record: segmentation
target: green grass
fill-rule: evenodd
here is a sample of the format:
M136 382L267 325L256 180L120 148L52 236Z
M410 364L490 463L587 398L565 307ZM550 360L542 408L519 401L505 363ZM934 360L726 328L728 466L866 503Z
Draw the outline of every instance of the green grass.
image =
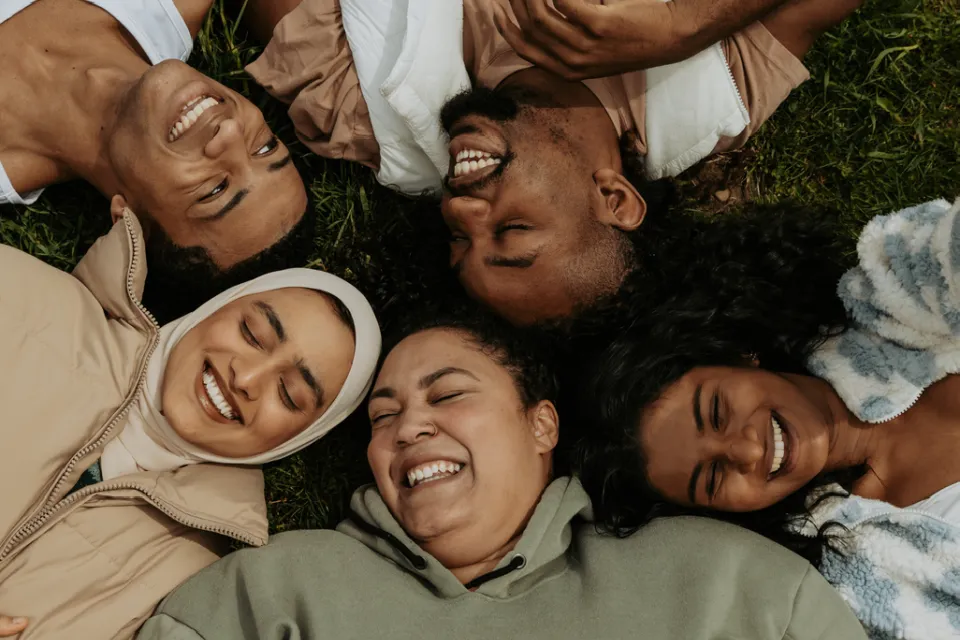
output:
M806 60L813 78L793 94L748 146L750 192L764 202L790 198L838 205L851 235L870 217L931 198L960 196L960 133L957 110L960 103L960 6L956 0L868 0L866 6L840 27L822 38ZM379 187L365 168L308 157L321 216L316 235L317 250L311 265L337 273L360 285L386 319L426 298L452 291L440 242L439 218L429 205L404 198ZM364 452L368 426L358 415L301 455L267 468L267 493L273 530L332 526L342 517L351 489L369 478ZM74 183L51 188L35 206L0 210L0 239L62 268L72 267L94 239L109 227L107 202L88 186ZM192 62L212 76L252 97L264 110L277 133L297 152L302 152L282 107L268 98L241 71L258 51L243 42L242 32L220 8L219 0L198 41Z

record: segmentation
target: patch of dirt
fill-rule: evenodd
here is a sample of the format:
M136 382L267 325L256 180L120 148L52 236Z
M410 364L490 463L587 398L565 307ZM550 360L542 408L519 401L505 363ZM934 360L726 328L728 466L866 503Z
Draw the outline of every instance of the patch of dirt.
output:
M726 210L752 200L757 196L757 190L749 176L748 169L756 154L750 148L718 155L708 158L679 175L675 181L681 200L707 215L721 214Z

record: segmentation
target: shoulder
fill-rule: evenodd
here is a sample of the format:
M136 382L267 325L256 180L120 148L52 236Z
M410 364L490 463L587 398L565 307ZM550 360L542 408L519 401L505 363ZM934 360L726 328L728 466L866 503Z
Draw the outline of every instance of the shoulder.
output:
M591 525L582 529L580 535L600 555L620 558L627 571L664 569L672 572L701 574L705 572L728 575L752 574L757 567L766 568L760 573L792 576L795 581L801 580L811 566L804 559L777 544L741 527L705 517L682 516L655 520L627 538L620 539L597 533Z

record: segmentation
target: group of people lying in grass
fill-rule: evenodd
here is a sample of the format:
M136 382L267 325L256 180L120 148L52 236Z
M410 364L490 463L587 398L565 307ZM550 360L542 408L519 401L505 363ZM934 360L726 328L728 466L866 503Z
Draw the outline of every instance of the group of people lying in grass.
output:
M0 5L0 47L15 73L0 83L5 126L0 134L0 204L27 205L49 184L83 177L111 199L112 228L68 275L12 247L0 246L0 430L8 447L0 525L0 638L232 638L417 637L442 631L464 637L540 637L939 638L960 634L958 469L950 429L960 406L960 205L939 200L874 219L861 234L856 265L846 265L833 212L774 204L710 224L665 211L649 179L673 175L710 154L739 146L807 74L799 60L817 35L856 8L856 2L710 0L675 0L669 4L528 0L433 2L314 0L249 3L250 30L269 43L249 73L277 98L287 101L300 141L320 155L365 163L388 187L440 194L438 212L451 230L450 263L477 306L410 319L382 350L379 322L363 293L334 275L302 268L316 215L290 154L249 100L184 64L210 0L15 0ZM375 484L358 489L337 531L292 532L269 538L261 465L301 451L365 405L370 427L368 462ZM237 542L256 548L223 555Z

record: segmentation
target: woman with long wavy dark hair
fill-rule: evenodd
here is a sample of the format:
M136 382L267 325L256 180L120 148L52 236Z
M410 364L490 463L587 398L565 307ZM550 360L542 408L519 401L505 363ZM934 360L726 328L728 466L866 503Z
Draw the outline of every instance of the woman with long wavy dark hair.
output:
M960 321L960 205L938 200L872 220L859 239L858 265L843 274L843 254L833 243L829 212L797 219L785 213L710 237L691 261L690 271L673 296L650 310L604 353L583 397L594 428L585 438L580 461L583 483L592 494L600 523L613 533L626 536L657 516L703 513L742 525L793 549L820 567L875 637L924 638L960 635L960 440Z

